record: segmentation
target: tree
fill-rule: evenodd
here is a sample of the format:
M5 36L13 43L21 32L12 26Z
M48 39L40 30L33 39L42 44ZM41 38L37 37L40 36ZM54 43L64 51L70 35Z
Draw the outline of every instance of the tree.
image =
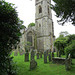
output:
M68 39L67 41L68 45L74 40L75 40L75 34L70 35L66 36Z
M36 26L35 25L35 23L31 23L27 26L30 27Z
M54 45L57 49L57 55L60 56L62 55L60 54L66 54L67 57L69 53L70 53L72 57L75 57L75 34L70 35L70 34L65 36L65 34L62 34L65 32L61 32L58 38L55 40Z
M71 40L73 41L66 47L65 48L66 57L68 57L69 54L71 54L71 57L74 58L75 58L75 40Z
M61 54L64 54L64 49L66 45L67 38L63 37L61 38L60 36L59 39L58 37L54 43L54 45L57 49L57 56L61 56Z
M10 3L4 1L0 1L0 61L1 59L0 64L0 75L15 75L15 70L14 72L13 67L11 61L12 63L12 57L10 57L10 52L11 52L13 47L14 47L15 45L16 47L19 42L19 36L21 35L20 31L21 27L21 21L18 17L17 10L16 12L16 7L14 7L14 5Z
M60 35L59 37L64 37L69 35L70 34L66 31L62 31L64 32L60 32L59 36Z
M58 38L55 40L54 45L57 49L57 56L61 56L61 54L65 54L64 49L65 48L67 43L68 37L65 37L63 33L65 32L61 32Z
M67 39L67 44L64 50L66 54L67 57L70 52L71 56L75 58L75 34L73 34L71 35L65 36L69 39Z
M51 8L56 12L56 16L62 19L58 20L58 24L59 23L63 25L64 23L69 21L70 22L75 26L75 0L53 0L55 3L55 5L51 5Z

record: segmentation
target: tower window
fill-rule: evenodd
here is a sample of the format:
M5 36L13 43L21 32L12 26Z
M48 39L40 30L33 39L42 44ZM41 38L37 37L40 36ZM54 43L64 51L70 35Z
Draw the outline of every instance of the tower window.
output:
M39 24L39 27L41 27L41 24Z
M48 8L48 15L50 13L49 10L49 5Z
M39 13L42 13L42 8L43 7L39 6Z

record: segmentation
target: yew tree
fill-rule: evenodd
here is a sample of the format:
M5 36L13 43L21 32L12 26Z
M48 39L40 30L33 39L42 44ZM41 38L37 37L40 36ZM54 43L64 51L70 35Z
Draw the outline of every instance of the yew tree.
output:
M51 8L55 11L56 15L56 16L60 18L60 20L58 20L58 23L64 25L65 22L71 22L75 27L75 0L53 0L55 4L50 6L52 7Z
M4 1L0 1L0 75L15 75L15 70L14 72L13 67L11 63L12 59L10 56L10 52L12 51L12 48L16 46L19 42L19 36L21 35L20 31L21 27L21 22L19 18L18 19L18 14L16 10L16 6L15 8L14 4L9 3Z

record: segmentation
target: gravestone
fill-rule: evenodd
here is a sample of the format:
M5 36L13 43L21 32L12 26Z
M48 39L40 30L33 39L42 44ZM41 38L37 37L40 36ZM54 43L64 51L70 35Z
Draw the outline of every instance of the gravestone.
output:
M44 63L47 63L47 51L45 51L44 54Z
M25 62L29 61L29 53L27 51L25 54Z
M52 52L52 57L54 57L54 52Z
M49 63L51 60L51 56L52 55L48 54Z
M35 54L33 49L31 52L31 60L34 59Z
M48 54L48 49L47 51L47 56Z
M39 52L37 52L37 59L39 59Z
M42 58L42 52L40 52L40 58Z
M32 70L36 68L37 67L37 63L33 58L30 62L30 70Z
M69 53L68 58L66 58L65 65L65 67L67 71L71 70L71 57Z

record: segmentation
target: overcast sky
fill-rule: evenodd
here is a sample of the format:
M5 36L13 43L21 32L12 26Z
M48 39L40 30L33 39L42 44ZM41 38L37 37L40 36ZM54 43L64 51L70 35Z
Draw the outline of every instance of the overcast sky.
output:
M29 23L34 22L35 24L35 0L4 0L11 3L14 3L17 8L16 10L17 10L19 18L24 21L24 25L27 27ZM52 16L54 24L54 34L57 38L58 37L60 32L63 31L67 31L71 34L75 34L75 26L71 25L70 23L66 23L65 26L58 25L57 20L56 16L55 18L55 14L52 10Z

